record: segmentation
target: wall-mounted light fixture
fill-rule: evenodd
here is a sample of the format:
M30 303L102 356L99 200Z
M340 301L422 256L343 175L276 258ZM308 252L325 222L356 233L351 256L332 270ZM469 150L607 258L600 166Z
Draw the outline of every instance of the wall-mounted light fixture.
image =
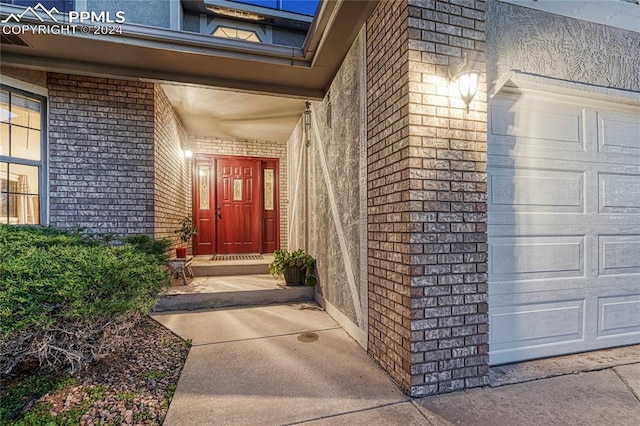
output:
M459 64L451 64L449 68L449 76L452 82L457 83L460 95L466 106L466 111L469 112L469 106L477 91L480 72L479 70L473 68L473 64L470 64L468 58L468 54L464 52L463 61Z
M310 138L311 124L311 102L306 100L305 105L305 110L303 114L304 129L305 133L306 142L305 142L307 147L310 146L311 140L310 142L311 136Z
M189 142L184 142L182 145L183 153L184 157L188 159L192 158L193 156L193 150Z

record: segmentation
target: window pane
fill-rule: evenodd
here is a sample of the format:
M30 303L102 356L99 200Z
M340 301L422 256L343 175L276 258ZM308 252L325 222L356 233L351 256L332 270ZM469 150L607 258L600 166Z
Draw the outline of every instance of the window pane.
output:
M210 173L209 166L201 165L199 167L199 180L200 184L199 193L200 197L199 210L210 210L209 189L209 175Z
M16 188L16 192L28 194L39 194L39 167L13 164L9 164L9 182L15 182ZM11 187L10 190L14 190Z
M39 101L16 94L12 94L11 101L11 123L35 129L40 129L40 110L41 104Z
M261 42L256 32L247 30L231 28L227 27L220 26L215 29L213 36L224 38L228 38L237 39L255 42Z
M4 90L0 90L0 122L8 122L10 118L9 96L8 92Z
M9 223L22 224L39 224L39 196L38 198L39 186L38 179L39 171L39 167L9 164L9 192L8 201Z
M40 131L16 126L11 126L11 148L10 155L13 157L28 159L39 161L40 159Z
M49 10L54 7L61 13L67 13L72 10L74 10L74 4L73 0L9 0L8 3L13 3L13 4L25 7L34 7L38 4L42 4L45 8ZM1 3L6 1L0 1Z
M5 224L9 223L8 216L8 194L4 192L0 192L0 224Z
M293 0L282 0L282 10L309 15L315 15L318 7L319 1L317 0L309 0L305 1Z
M7 192L8 190L8 164L6 163L1 163L0 161L0 192Z
M9 125L5 123L0 123L0 155L9 156Z
M8 162L0 163L0 223L19 224L40 224L40 197L41 193L40 180L43 167L42 149L43 137L41 126L42 101L33 96L20 94L10 89L0 89L0 155L10 158ZM13 162L13 158L33 161L39 164L35 166L17 164Z

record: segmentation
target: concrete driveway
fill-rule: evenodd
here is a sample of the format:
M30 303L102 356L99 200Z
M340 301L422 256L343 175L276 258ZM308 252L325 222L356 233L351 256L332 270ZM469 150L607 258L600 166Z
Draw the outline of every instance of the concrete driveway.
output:
M205 311L155 313L152 317L184 339L192 339L193 344L165 421L164 425L283 425L302 424L325 425L519 425L640 425L640 363L495 387L482 388L413 400L404 395L358 344L354 341L316 303L212 309Z

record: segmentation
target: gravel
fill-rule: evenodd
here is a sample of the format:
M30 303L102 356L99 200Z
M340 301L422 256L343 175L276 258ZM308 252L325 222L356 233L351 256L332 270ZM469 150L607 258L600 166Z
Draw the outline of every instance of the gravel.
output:
M77 373L75 383L59 391L45 395L40 401L51 405L50 413L55 415L83 406L88 407L77 421L82 425L116 424L129 425L157 425L162 424L189 351L189 344L176 336L149 317L145 317L134 331L131 339L121 353L104 359Z

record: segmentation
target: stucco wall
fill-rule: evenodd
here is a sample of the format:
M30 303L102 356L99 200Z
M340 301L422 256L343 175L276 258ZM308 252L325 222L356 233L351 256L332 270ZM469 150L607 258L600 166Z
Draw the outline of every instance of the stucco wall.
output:
M33 84L40 87L46 88L46 78L47 74L46 72L24 69L8 67L4 66L0 66L0 74L28 83Z
M640 68L640 56L637 51L640 44L640 33L561 16L496 1L490 1L487 10L487 71L491 89L493 83L510 70L519 70L523 72L594 85L636 91L640 91L640 79L638 75Z
M166 28L170 28L170 0L87 0L87 10L94 11L98 13L102 11L110 12L111 19L115 19L115 12L124 10L127 23L133 23Z
M290 201L288 205L288 215L289 219L287 236L288 246L283 246L283 248L294 250L298 248L307 249L306 241L307 229L309 224L307 218L308 191L307 186L307 150L305 142L305 136L301 117L292 133L287 143L287 167L289 171L288 188L288 192L287 196Z
M292 227L290 248L305 248L317 258L318 292L329 305L328 311L338 310L333 314L353 324L343 324L361 343L365 345L367 325L366 242L366 154L364 128L365 123L364 86L365 35L362 31L355 41L330 87L328 96L321 102L312 102L312 124L309 147L305 143L305 136L301 122L293 133L288 143L290 156L291 184L290 190Z
M171 240L176 244L180 243L178 237L173 231L179 227L180 220L187 215L191 214L190 195L191 178L188 161L184 157L182 147L187 138L185 128L160 85L155 84L155 101L154 152L155 156L154 173L154 210L155 224L154 233L156 238L166 238Z

